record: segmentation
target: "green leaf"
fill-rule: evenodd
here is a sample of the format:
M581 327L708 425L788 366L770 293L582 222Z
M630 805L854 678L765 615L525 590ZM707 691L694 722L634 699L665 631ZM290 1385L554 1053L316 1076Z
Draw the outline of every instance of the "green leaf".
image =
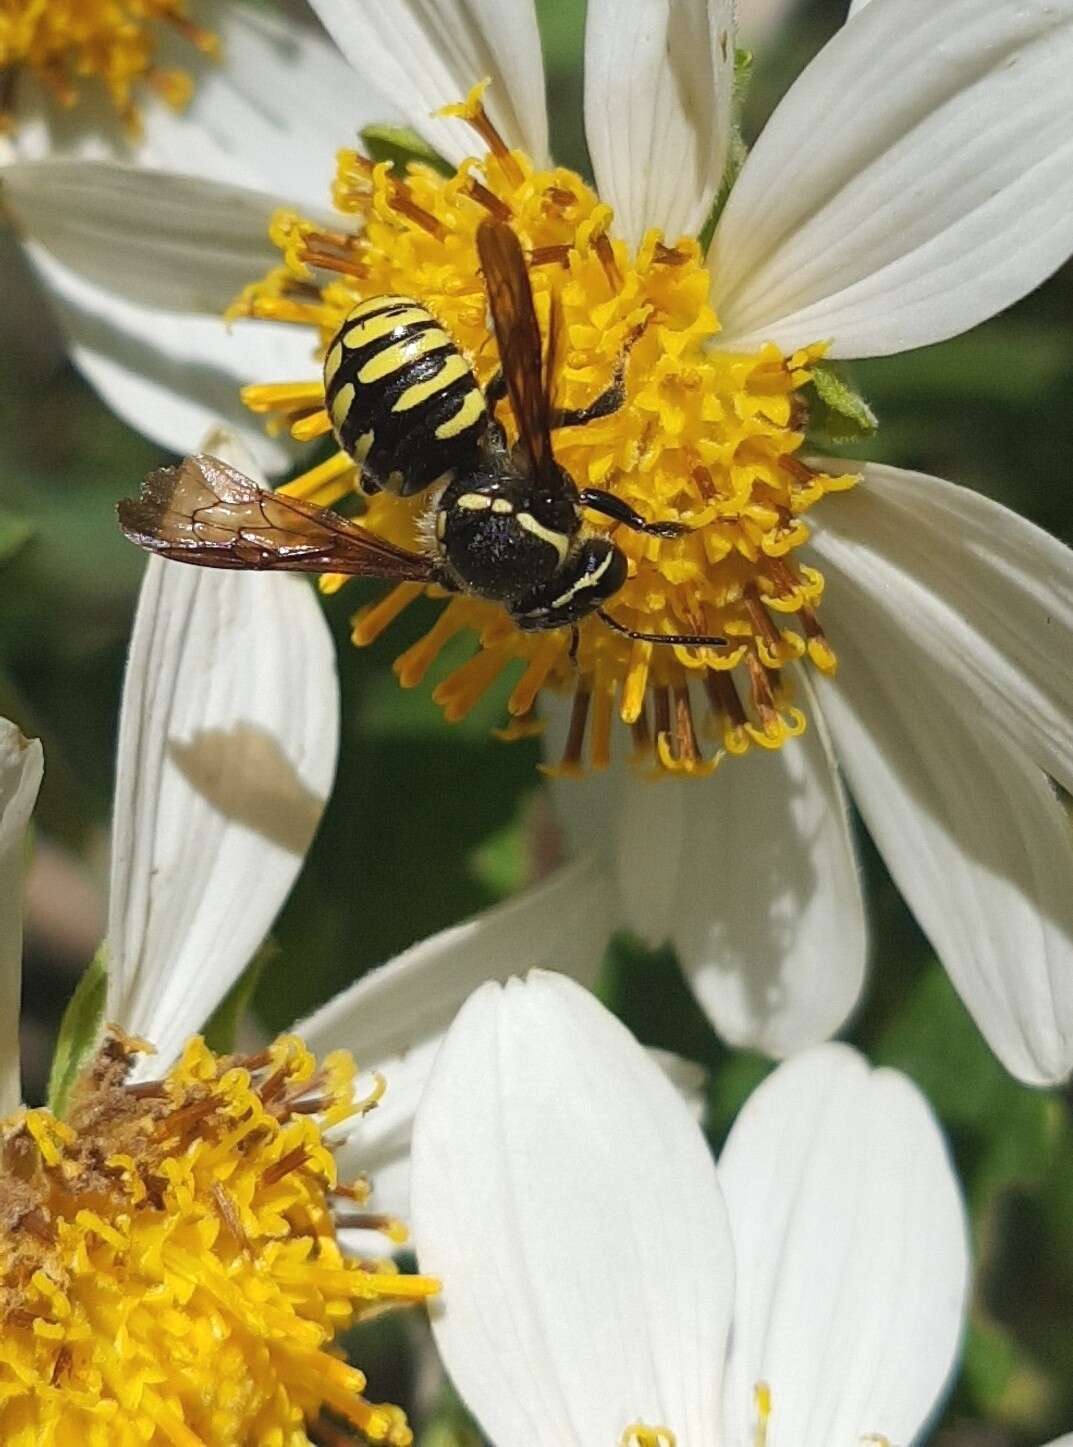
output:
M226 1054L233 1051L238 1024L249 1005L265 967L283 953L275 939L269 938L262 945L246 968L207 1021L202 1032L207 1045L215 1054Z
M404 173L412 161L425 164L447 176L453 175L453 168L415 131L409 128L375 123L362 128L360 133L362 141L368 154L375 163L390 162L399 173Z
M64 1013L59 1032L48 1083L47 1104L56 1116L62 1117L65 1112L71 1089L96 1045L105 1003L107 975L105 948L102 944L80 980Z
M811 441L821 444L839 444L853 442L870 437L876 431L877 419L871 408L840 368L831 363L821 362L814 365L812 382L806 390L810 411L809 436Z

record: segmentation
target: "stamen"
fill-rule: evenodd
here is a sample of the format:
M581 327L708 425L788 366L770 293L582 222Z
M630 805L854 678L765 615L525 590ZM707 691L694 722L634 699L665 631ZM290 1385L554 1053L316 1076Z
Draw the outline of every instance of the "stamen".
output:
M612 292L617 292L621 290L623 285L623 278L615 257L611 242L606 232L600 232L593 239L593 246L602 266Z
M590 767L595 771L602 771L607 769L610 763L610 737L614 698L614 685L602 684L598 684L595 695L590 753Z
M566 265L569 259L570 247L566 245L549 245L532 249L529 253L528 261L531 268L537 268L548 264Z
M557 777L577 777L582 771L581 766L591 695L587 689L579 688L574 693L568 734L561 759L557 766L542 766L544 772Z
M507 179L512 186L521 186L525 175L483 107L483 95L491 82L487 78L472 88L466 100L462 103L443 107L437 114L446 117L455 117L467 122L499 162Z
M469 177L467 184L467 193L491 214L499 220L509 220L513 214L510 207L479 181L474 177Z

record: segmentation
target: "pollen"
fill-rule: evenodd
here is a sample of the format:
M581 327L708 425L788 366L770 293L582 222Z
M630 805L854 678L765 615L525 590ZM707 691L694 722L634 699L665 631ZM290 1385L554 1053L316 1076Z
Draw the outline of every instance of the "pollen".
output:
M191 21L184 0L25 0L0 0L0 128L13 124L7 111L20 70L31 71L47 88L57 103L68 109L80 99L82 81L92 78L102 83L113 106L132 132L139 130L138 87L148 87L176 109L184 106L192 92L192 78L183 70L163 68L155 62L159 29L167 26L201 52L213 56L218 48L217 36Z
M555 432L556 457L579 485L607 490L649 521L680 524L681 536L653 538L591 513L584 520L589 533L608 532L628 558L629 578L606 607L616 623L636 633L720 638L706 647L631 640L594 614L573 631L522 632L498 604L430 588L445 604L432 630L395 662L403 687L420 684L447 642L460 634L473 639L474 654L433 690L447 720L461 719L504 672L512 682L504 738L532 733L544 692L573 696L566 750L551 772L574 774L609 765L617 719L637 761L653 773L707 774L723 756L776 749L806 726L792 688L793 665L805 661L829 674L837 663L818 618L824 578L796 555L809 536L806 513L827 494L852 486L855 478L825 475L799 458L808 418L802 394L826 348L821 342L786 355L772 344L746 355L720 350L707 270L697 240L647 233L634 253L615 233L613 212L578 175L564 168L538 169L522 151L508 149L487 118L478 88L452 113L468 121L489 149L482 159L467 158L449 177L423 163L410 163L403 175L354 151L340 152L332 199L343 220L333 230L289 211L277 214L270 229L282 263L238 298L231 312L314 328L323 352L358 301L385 294L413 297L428 309L469 359L483 387L498 368L476 249L477 228L488 215L510 222L525 250L538 317L546 336L553 294L563 312L563 343L555 370L556 406L581 409L605 389L626 358L626 405L606 418ZM362 493L359 465L340 452L284 489L328 506L354 491L364 500L363 525L405 547L421 549L427 498ZM249 387L245 401L301 440L331 431L321 388L304 384ZM353 641L369 644L422 590L408 583L355 616ZM321 586L332 592L346 580L330 575ZM505 404L499 414L510 435L513 421Z
M400 1409L366 1400L364 1376L331 1345L337 1334L371 1311L427 1297L437 1289L429 1278L399 1274L392 1262L351 1259L339 1248L337 1223L383 1230L392 1241L404 1234L396 1222L360 1213L369 1186L338 1181L329 1134L376 1103L382 1082L364 1100L356 1097L354 1061L340 1052L317 1063L298 1038L283 1037L255 1057L217 1057L197 1038L162 1079L131 1084L129 1066L146 1044L111 1033L75 1090L66 1120L44 1110L24 1110L0 1123L3 1174L0 1186L0 1438L9 1447L235 1447L239 1442L294 1447L319 1439L321 1413L329 1416L331 1439L407 1444L413 1439Z

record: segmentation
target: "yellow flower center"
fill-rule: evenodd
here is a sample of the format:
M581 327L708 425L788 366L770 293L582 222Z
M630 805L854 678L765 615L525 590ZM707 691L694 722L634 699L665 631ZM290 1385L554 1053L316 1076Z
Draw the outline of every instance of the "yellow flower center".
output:
M217 37L190 21L185 0L0 0L0 127L9 122L11 93L19 68L27 68L46 84L58 102L67 108L79 100L78 80L94 75L102 81L115 108L130 128L137 129L138 117L134 96L135 84L145 83L176 108L187 102L193 85L186 71L160 68L155 62L157 24L167 24L205 54L216 53Z
M218 1058L197 1038L162 1080L128 1084L130 1060L148 1046L114 1032L79 1083L66 1122L45 1110L22 1111L0 1123L0 1315L0 1438L9 1447L80 1443L90 1447L234 1447L241 1442L293 1447L311 1442L305 1428L325 1409L373 1440L405 1445L412 1439L401 1410L365 1400L363 1375L331 1350L332 1338L371 1308L430 1295L437 1286L427 1278L399 1275L392 1264L344 1257L335 1235L336 1223L372 1226L400 1239L401 1227L360 1212L369 1187L338 1182L326 1130L375 1103L383 1084L365 1101L354 1098L354 1063L342 1052L317 1063L298 1039L285 1036L254 1058Z
M502 607L470 595L451 597L431 632L396 661L402 686L418 684L449 638L466 631L477 639L476 653L433 692L449 721L461 718L506 667L516 670L507 737L533 731L536 699L543 688L574 694L573 718L561 771L575 772L588 765L607 766L613 715L631 728L640 753L666 771L707 772L719 756L704 758L694 719L699 704L708 730L730 754L779 746L805 726L793 703L785 669L805 655L827 672L836 662L815 615L823 577L792 556L809 535L802 515L827 492L852 485L854 479L819 474L796 456L804 440L802 391L825 347L818 344L786 356L772 344L748 356L712 347L719 330L701 249L691 237L669 245L652 229L634 254L613 235L613 213L577 175L565 169L538 170L524 153L508 150L487 121L478 88L457 112L491 145L487 157L467 160L450 177L425 164L410 163L405 178L351 150L340 153L333 202L358 225L331 231L290 212L275 216L271 232L284 264L245 291L232 313L312 326L325 349L359 300L385 294L412 296L430 309L470 360L483 386L498 367L476 252L476 228L489 215L510 220L525 249L538 316L546 331L552 292L562 301L565 344L556 379L558 406L582 408L606 388L627 350L626 404L605 419L556 432L556 456L580 487L603 488L651 521L684 523L689 532L671 541L647 536L589 513L590 531L609 531L629 560L629 579L606 606L617 621L636 632L725 637L722 647L683 647L630 640L594 616L581 622L576 648L568 627L545 633L519 632ZM286 421L297 440L309 440L332 431L320 382L248 387L247 405ZM366 500L362 524L404 546L420 548L419 522L429 500L378 493ZM356 464L341 452L283 489L328 506L359 487ZM354 618L354 642L368 644L423 589L406 583ZM329 592L345 580L330 576L321 582Z

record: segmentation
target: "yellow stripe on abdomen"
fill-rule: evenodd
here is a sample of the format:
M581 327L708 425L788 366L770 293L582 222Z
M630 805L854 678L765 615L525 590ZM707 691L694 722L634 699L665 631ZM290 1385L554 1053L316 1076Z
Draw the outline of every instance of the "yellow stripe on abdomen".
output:
M357 375L357 381L363 385L371 385L401 370L419 358L430 353L453 345L446 333L440 327L433 327L386 347L361 367Z
M425 308L416 304L403 310L380 312L351 324L344 333L342 339L347 349L356 350L385 336L400 327L405 327L430 320L430 315Z
M482 393L475 387L465 397L459 409L450 417L436 427L434 435L438 440L445 440L454 437L471 427L486 412L486 405Z
M435 375L406 389L394 403L392 410L396 412L408 411L434 396L448 386L470 373L469 365L460 353L456 352L446 358L444 364Z

